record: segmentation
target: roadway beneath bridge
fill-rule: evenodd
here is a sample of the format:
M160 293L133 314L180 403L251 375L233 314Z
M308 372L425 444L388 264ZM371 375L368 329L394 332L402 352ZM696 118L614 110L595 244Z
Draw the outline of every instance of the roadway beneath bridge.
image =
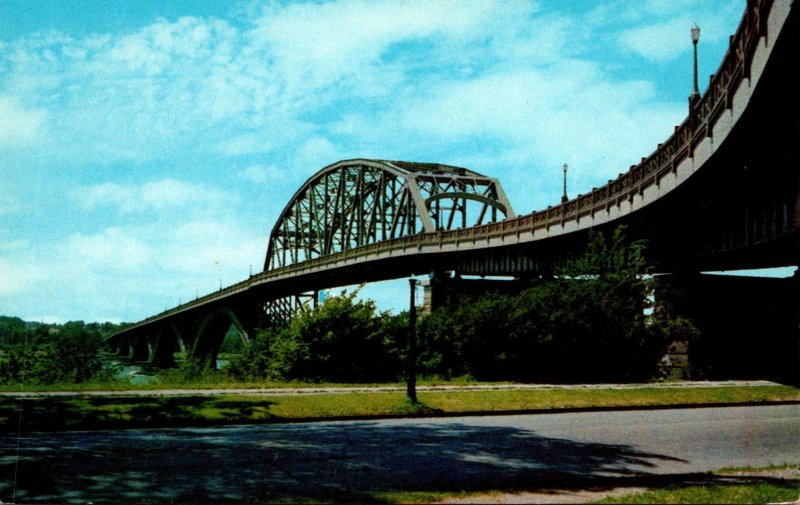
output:
M315 423L196 429L139 430L26 435L20 440L16 499L25 503L195 503L200 502L229 503L306 498L352 500L384 491L442 490L560 490L568 492L585 489L610 490L621 486L675 483L697 480L699 473L726 467L759 466L800 462L800 405L769 406L426 419ZM10 501L12 491L16 438L3 434L0 455L4 478L0 482L0 500ZM715 477L703 475L704 483Z

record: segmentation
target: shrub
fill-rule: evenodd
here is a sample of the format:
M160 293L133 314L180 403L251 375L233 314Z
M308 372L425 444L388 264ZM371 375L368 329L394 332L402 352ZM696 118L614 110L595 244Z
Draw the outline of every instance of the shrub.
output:
M399 333L405 316L393 316L389 314L378 314L374 302L355 299L358 292L348 293L344 292L339 296L330 296L315 309L298 313L286 328L265 330L258 333L257 338L247 346L242 354L232 359L227 369L232 376L241 379L267 378L271 379L349 382L383 381L396 379L402 367L404 352L399 349L406 341Z

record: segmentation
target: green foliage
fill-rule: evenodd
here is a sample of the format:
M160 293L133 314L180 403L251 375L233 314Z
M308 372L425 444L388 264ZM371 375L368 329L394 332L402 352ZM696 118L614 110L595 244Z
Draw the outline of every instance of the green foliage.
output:
M220 354L241 353L244 349L244 343L238 332L232 325L224 338L219 351Z
M20 383L42 385L58 383L83 383L109 375L104 369L98 353L102 345L102 333L110 329L101 325L93 324L87 325L82 320L59 325L39 325L25 324L25 330L30 334L21 343L17 342L18 336L17 329L4 332L6 342L13 341L18 343L5 344L0 355L0 384L11 384ZM13 324L19 327L16 320Z
M349 294L344 292L339 296L330 296L315 309L297 314L287 328L266 330L258 333L256 339L248 345L240 355L232 358L227 368L229 374L239 379L254 380L261 378L276 380L295 380L349 382L371 382L397 379L402 368L404 337L408 330L403 328L404 320L407 329L407 315L379 314L373 301L356 300L357 291Z
M648 276L643 243L626 241L623 227L614 230L610 242L600 233L591 233L585 253L560 269L554 279L537 281L517 296L509 296L492 293L463 303L456 307L437 310L423 322L420 367L423 373L447 378L468 374L479 380L611 381L644 380L657 375L659 361L671 340L687 338L697 332L688 320L667 321L644 315L650 306L649 295L653 288L653 280Z
M180 362L176 368L159 370L157 376L159 385L178 385L212 383L217 382L221 377L221 373L210 367L204 360L193 358Z
M441 376L447 379L460 376L469 375L478 380L496 380L508 377L504 371L514 353L515 339L508 320L512 299L504 295L491 294L451 309L439 309L424 320L420 330L420 371L424 374Z

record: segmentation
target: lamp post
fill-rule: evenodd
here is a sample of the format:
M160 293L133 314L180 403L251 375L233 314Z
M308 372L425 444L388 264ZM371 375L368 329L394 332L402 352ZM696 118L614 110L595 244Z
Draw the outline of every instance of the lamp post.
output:
M410 290L409 313L409 333L407 363L407 400L413 404L417 404L416 383L416 361L417 357L416 340L416 305L415 301L416 279L409 279Z
M691 97L692 100L696 100L699 95L698 82L698 68L697 45L699 40L700 32L700 27L694 22L690 30L693 46L693 91Z
M568 199L567 194L567 173L568 167L567 163L563 163L563 193L561 198L561 202L563 203L567 202Z

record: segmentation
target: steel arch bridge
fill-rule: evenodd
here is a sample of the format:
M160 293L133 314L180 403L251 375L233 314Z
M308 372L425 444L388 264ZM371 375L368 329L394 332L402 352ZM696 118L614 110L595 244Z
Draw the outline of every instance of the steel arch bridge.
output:
M297 192L281 214L269 238L264 271L235 284L147 318L108 338L109 346L136 359L169 366L173 349L182 348L191 356L214 356L223 332L233 325L244 339L255 329L286 322L317 290L441 271L456 271L466 275L534 276L551 272L553 267L581 245L588 231L624 224L640 238L649 240L662 273L797 266L800 262L800 43L800 8L794 0L750 0L727 52L703 95L690 98L688 116L656 150L609 183L549 208L516 217L498 181L464 168L433 164L358 159L335 163L317 172Z
M466 228L515 217L513 210L497 180L464 168L438 164L358 159L342 161L324 168L311 177L295 194L281 214L271 233L264 267L265 271L350 250L366 245L427 232Z
M308 179L294 195L281 213L270 234L263 272L276 272L291 266L347 253L364 247L431 232L464 229L516 217L499 181L465 168L439 164L398 161L355 159L337 162L322 169ZM297 311L317 303L317 292L308 292L267 300L263 306L265 323L269 325L285 325Z

